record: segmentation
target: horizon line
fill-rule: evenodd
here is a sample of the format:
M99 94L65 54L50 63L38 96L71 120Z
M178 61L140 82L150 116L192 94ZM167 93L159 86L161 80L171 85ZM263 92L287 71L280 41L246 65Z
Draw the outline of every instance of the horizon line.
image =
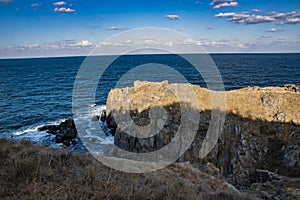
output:
M79 55L59 55L39 56L35 56L13 57L0 57L0 60L17 59L33 59L52 58L72 58L77 57L102 56L131 56L150 55L174 55L172 54L170 53L145 53L143 54L109 54L89 55L83 55L85 54ZM175 55L185 55L204 54L211 54L209 55L218 54L300 54L300 50L299 52L217 52L197 53L183 53L173 54Z

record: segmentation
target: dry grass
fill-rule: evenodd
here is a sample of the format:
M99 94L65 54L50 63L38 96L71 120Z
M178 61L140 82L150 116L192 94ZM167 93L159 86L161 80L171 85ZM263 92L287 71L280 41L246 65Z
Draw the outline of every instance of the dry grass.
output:
M232 193L219 179L212 179L207 175L197 170L191 168L187 168L185 164L174 164L167 168L159 171L143 174L130 174L117 171L109 168L96 161L92 156L72 153L61 149L52 149L40 146L31 145L28 141L14 142L3 139L0 142L0 199L244 199L244 197L236 193Z

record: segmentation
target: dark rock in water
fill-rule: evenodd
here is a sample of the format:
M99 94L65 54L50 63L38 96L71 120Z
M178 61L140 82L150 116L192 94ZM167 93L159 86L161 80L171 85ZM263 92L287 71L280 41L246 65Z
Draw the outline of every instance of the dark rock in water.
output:
M111 134L114 136L115 136L116 130L118 126L117 123L116 123L112 113L111 113L107 115L106 114L106 119L107 127L111 130Z
M69 128L72 129L76 129L75 124L73 119L68 119L64 121L59 124L59 125L60 130L65 130Z
M77 130L72 129L68 129L65 131L64 138L65 138L69 140L71 140L75 138L76 138L77 134Z
M74 139L72 139L71 142L73 145L77 144L77 141Z
M51 134L56 135L57 131L57 130L56 126L55 128L48 129L46 132Z
M55 141L57 143L63 143L63 140L61 136L56 136Z
M47 129L47 133L50 133L55 135L58 129L59 128L55 125L48 125L44 126L40 127L39 126L38 131L46 131Z
M97 106L97 104L95 103L93 104L91 104L90 107L92 107L92 108Z
M101 120L103 123L106 119L106 110L103 110L101 114Z
M115 120L112 113L111 113L107 115L106 121L108 128L115 129L116 129L118 125L117 124L115 121Z
M63 122L62 122L58 125L49 125L43 126L38 128L39 131L46 131L51 134L56 135L55 139L56 143L62 143L67 146L70 146L70 143L75 144L76 144L76 140L75 139L77 136L77 130L73 119L68 119Z
M62 142L64 143L63 144L68 147L69 145L70 147L70 141L66 140Z
M98 121L100 117L97 115L92 117L92 121Z

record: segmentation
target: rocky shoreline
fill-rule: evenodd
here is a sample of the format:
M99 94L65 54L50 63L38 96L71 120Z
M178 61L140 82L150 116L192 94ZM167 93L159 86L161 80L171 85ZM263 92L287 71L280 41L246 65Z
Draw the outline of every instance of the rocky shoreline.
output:
M38 131L45 131L50 134L55 135L55 142L58 143L62 143L66 146L70 146L71 144L75 145L77 142L77 130L73 119L68 119L58 124L60 125L46 125L39 127L38 126Z
M169 91L173 88L181 88L183 92L188 91L192 88L197 96L188 107L192 108L191 112L201 113L195 137L191 145L177 161L179 163L184 163L200 173L205 174L210 177L221 180L240 194L253 194L252 198L263 199L300 199L300 86L290 84L279 87L260 88L255 86L226 92L217 92L217 95L225 95L226 108L213 106L211 91L189 84L170 84L166 82L156 83L136 81L134 87L128 88L114 89L110 91L107 101L107 110L98 116L94 116L91 120L96 121L105 121L115 137L114 144L124 150L137 153L144 153L156 151L169 144L176 134L182 121L181 116L181 108L177 98ZM123 127L126 123L117 123L116 119L128 116L138 126L143 127L151 125L151 117L153 117L153 108L165 109L165 113L157 112L165 121L159 133L149 138L141 138L128 135ZM77 137L77 131L73 120L69 119L57 126L51 125L41 127L38 129L56 135L56 142L66 145L75 144ZM208 130L212 121L212 112L217 115L225 115L224 123L216 144L205 158L198 157ZM213 183L209 182L209 187L218 187ZM246 199L245 195L236 199ZM191 96L187 92L184 96Z

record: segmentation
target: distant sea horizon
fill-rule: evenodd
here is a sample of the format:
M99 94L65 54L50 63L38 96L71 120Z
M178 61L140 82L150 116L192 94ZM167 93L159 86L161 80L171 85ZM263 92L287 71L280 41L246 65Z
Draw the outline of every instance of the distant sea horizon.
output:
M40 56L33 56L15 57L0 57L0 60L19 59L32 59L51 58L67 58L82 57L86 57L90 56L89 54L85 55L84 54L80 55L58 55ZM259 54L300 54L300 50L299 52L213 52L201 53L199 54L218 55L229 55L238 54L236 55L243 54L250 54L248 55L254 54L252 55ZM159 53L147 53L143 54L127 54L130 55L140 56L145 55L173 55L171 54L165 53L167 54ZM122 56L122 54L104 54L102 55L91 55L94 56ZM176 55L196 55L200 53L198 53L179 53Z

